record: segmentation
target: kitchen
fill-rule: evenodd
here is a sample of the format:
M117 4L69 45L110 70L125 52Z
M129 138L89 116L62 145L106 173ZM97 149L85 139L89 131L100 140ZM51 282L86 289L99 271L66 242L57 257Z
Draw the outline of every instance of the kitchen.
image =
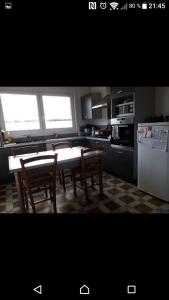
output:
M144 175L144 170L140 173L140 164L138 156L138 124L142 123L149 124L168 124L169 104L168 98L169 94L169 87L7 87L0 87L0 120L1 136L0 159L0 213L21 213L20 204L13 173L9 169L9 159L12 155L10 149L32 145L38 145L40 153L52 150L52 143L57 142L70 141L74 147L96 148L103 145L106 153L103 168L103 186L104 196L103 200L97 199L97 189L90 192L90 202L86 203L84 193L78 190L77 200L74 198L72 180L66 181L66 191L64 193L61 185L57 184L56 196L58 208L58 212L63 213L169 213L169 204L166 199L158 197L158 193L154 194L153 189L145 188L140 176ZM50 212L49 205L39 205L38 213ZM150 160L146 160L147 165Z

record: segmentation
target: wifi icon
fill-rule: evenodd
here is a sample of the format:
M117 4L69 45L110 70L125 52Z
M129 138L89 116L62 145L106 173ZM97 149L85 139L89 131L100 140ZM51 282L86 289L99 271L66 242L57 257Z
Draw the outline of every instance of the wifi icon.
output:
M114 9L112 10L118 9L118 7L119 3L115 2L111 2L110 5L111 6L110 10L111 10Z

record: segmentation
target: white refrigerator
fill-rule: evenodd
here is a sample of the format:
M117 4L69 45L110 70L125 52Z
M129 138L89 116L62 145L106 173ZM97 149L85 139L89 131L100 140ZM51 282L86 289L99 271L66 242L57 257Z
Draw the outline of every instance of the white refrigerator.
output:
M138 189L146 192L161 199L169 202L169 140L169 122L163 122L161 123L144 123L138 124L137 138L138 148Z

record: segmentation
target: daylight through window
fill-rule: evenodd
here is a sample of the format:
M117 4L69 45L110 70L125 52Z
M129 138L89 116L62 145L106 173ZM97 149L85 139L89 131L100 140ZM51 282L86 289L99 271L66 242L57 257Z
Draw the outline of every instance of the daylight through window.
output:
M2 107L5 124L6 130L9 131L27 130L40 129L39 117L38 112L37 99L36 95L6 94L2 94L0 95L1 99Z
M45 122L45 126L47 129L54 128L70 128L73 126L72 119L71 101L71 97L59 96L42 96L43 102L44 112Z

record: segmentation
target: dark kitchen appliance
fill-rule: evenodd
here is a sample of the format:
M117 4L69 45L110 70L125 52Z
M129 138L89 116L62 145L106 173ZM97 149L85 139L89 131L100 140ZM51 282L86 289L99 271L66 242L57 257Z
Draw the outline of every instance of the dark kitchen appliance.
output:
M112 145L117 145L121 146L134 148L134 118L129 118L129 117L127 118L116 118L111 120L112 127L111 142Z

